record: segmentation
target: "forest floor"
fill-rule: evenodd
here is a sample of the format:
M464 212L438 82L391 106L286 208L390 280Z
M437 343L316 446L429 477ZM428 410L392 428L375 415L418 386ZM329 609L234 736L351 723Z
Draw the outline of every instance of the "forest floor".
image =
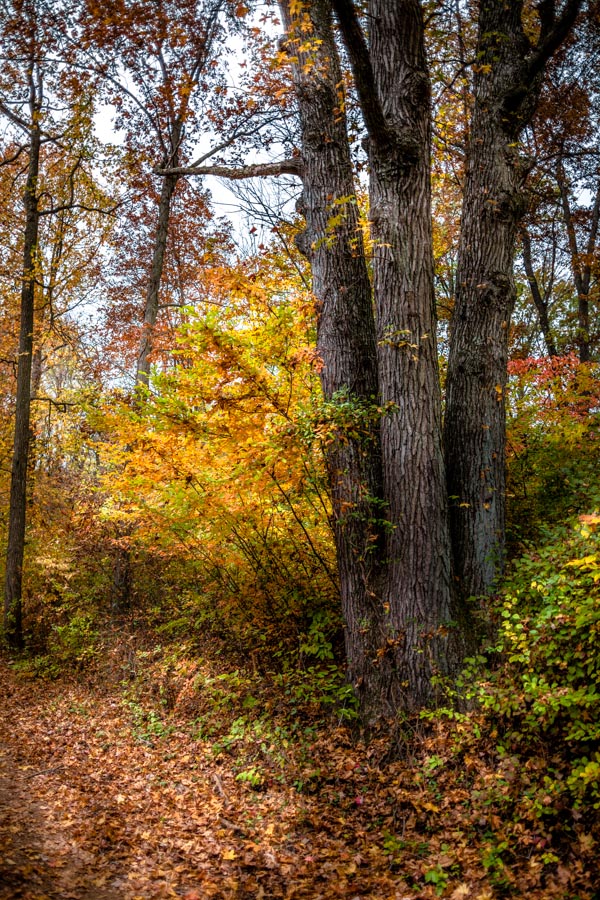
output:
M387 761L390 739L359 740L340 720L311 718L310 704L296 705L265 677L230 668L223 656L171 655L161 646L124 636L98 661L79 673L43 680L33 668L0 661L0 900L128 900L179 897L195 900L237 898L424 900L437 897L464 900L516 897L590 900L595 897L597 841L583 824L571 823L562 839L554 829L507 815L514 808L515 762L476 752L458 724L423 726L423 733L412 735L413 750L393 745L395 761Z

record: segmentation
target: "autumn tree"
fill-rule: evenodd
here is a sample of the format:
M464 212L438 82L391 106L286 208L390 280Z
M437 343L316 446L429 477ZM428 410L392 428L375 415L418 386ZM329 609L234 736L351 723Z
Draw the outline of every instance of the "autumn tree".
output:
M405 696L395 696L393 706L419 706L431 699L434 673L451 673L460 662L461 652L470 630L467 613L456 606L452 595L444 468L441 444L441 413L433 284L430 177L431 157L431 88L425 51L423 11L419 3L372 2L368 8L369 36L368 46L353 3L333 1L351 64L368 138L370 185L370 217L374 250L373 285L378 344L377 360L381 403L389 411L380 419L385 513L389 521L385 547L387 581L381 601L389 611L394 670L409 685Z
M537 24L531 21L530 10L522 2L498 3L493 0L482 0L479 10L474 87L474 103L469 132L454 309L451 328L444 434L454 566L461 593L467 597L488 593L502 567L505 520L505 398L510 324L515 301L513 267L518 225L525 210L524 183L532 162L520 151L523 129L531 122L539 97L546 66L571 29L580 8L581 0L569 0L562 6L550 1L537 6Z
M27 479L30 433L30 388L32 367L36 258L38 250L39 210L38 182L42 139L42 111L44 103L44 77L39 58L40 37L37 10L32 2L22 8L8 8L2 35L6 55L13 57L12 78L18 77L19 88L27 90L27 101L2 96L0 110L25 138L25 145L18 145L13 155L16 159L24 152L28 161L24 198L25 216L21 294L14 438L11 479L9 523L6 562L4 608L4 625L6 638L11 646L18 649L22 646L21 582L25 536Z
M521 224L522 262L531 296L537 313L539 327L549 356L576 350L581 362L588 362L594 355L599 337L597 295L598 260L598 232L600 213L600 160L598 146L598 105L600 85L597 78L599 48L597 21L589 15L579 26L576 40L571 40L557 56L550 67L531 128L526 137L527 152L535 161L527 189L528 210Z
M229 0L186 0L182 2L160 1L149 16L147 3L118 0L99 4L91 0L86 5L82 20L86 51L80 60L97 74L104 85L105 98L116 109L115 126L125 132L125 169L129 171L130 189L135 195L147 194L142 226L151 241L144 253L148 261L135 374L135 383L148 386L154 337L160 306L160 293L167 249L173 200L180 178L175 169L191 162L200 139L210 133L213 146L200 152L200 161L211 159L234 143L245 144L270 122L270 115L244 89L231 93L225 79L226 36L228 28L240 34L246 8ZM156 167L169 169L169 174L157 180L151 171ZM141 213L134 206L133 218Z
M375 324L372 312L372 294L358 217L356 192L344 110L341 69L332 31L331 12L327 3L320 2L294 16L289 3L280 3L300 123L302 179L302 192L299 206L307 225L296 239L298 247L311 264L313 292L317 303L317 349L322 365L320 376L324 399L330 410L332 435L327 447L327 463L332 500L339 576L349 676L361 699L365 716L390 711L392 683L390 661L377 653L389 637L382 596L385 573L383 541L383 491L378 407L379 398Z
M327 457L334 518L349 673L366 721L432 701L434 674L451 672L461 658L455 631L447 627L458 613L452 604L444 476L441 446L441 415L435 329L429 183L430 126L429 89L421 8L417 3L375 5L369 49L352 4L339 4L337 10L353 65L358 94L369 133L375 280L370 283L357 215L356 196L344 110L343 80L332 28L332 7L325 1L303 5L279 4L286 31L284 51L290 61L300 126L299 152L283 162L248 166L236 171L200 166L179 169L180 174L217 174L235 178L296 173L303 180L299 208L307 220L297 244L310 261L317 308L317 348L322 361L321 383L333 434Z
M146 4L116 1L108 4L87 3L82 22L89 65L103 80L107 95L114 103L118 112L116 125L125 128L128 155L138 172L134 190L152 192L152 185L146 184L151 166L158 160L177 166L185 139L185 129L194 131L195 94L212 58L215 41L220 29L219 16L224 4L221 0L180 4L158 3L150 16ZM152 242L149 271L144 289L143 319L135 371L135 383L148 384L153 334L158 315L160 285L164 264L172 200L178 181L177 175L161 179L159 195L154 198L155 220L151 226ZM147 164L146 178L141 173L141 161Z
M106 199L93 184L89 171L92 108L85 82L73 77L61 58L61 49L52 19L34 0L21 4L6 4L1 36L4 67L0 89L0 113L7 123L2 164L10 171L15 188L22 185L24 213L20 226L22 230L22 272L20 294L14 437L9 508L5 584L5 634L10 645L16 649L22 645L21 600L32 426L32 386L36 391L41 383L43 356L40 343L33 347L41 320L47 315L51 323L56 321L57 276L65 249L65 217L69 211L106 208ZM41 235L42 222L56 237L50 256Z

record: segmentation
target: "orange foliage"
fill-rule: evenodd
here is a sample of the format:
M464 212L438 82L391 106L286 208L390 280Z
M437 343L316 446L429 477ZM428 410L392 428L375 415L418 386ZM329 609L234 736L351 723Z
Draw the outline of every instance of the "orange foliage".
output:
M103 411L103 427L115 441L102 450L106 464L104 516L130 525L134 541L169 560L187 560L197 571L198 590L236 629L281 632L287 615L297 622L324 606L331 611L336 590L329 513L321 455L311 424L320 403L313 341L314 311L293 267L273 251L230 270L221 265L212 271L211 302L189 315L189 321L181 327L172 363L154 374L152 391L140 405L118 397Z

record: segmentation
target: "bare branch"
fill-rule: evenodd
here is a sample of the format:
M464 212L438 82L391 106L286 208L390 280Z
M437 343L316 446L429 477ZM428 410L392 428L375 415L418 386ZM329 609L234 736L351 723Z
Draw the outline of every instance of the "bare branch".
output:
M567 37L573 26L582 6L582 0L567 0L561 15L556 20L554 10L554 4L551 4L551 12L547 12L547 27L543 27L539 42L528 64L528 76L530 81L543 70L545 66ZM544 18L541 25L545 25ZM540 6L544 9L544 3Z
M13 123L25 131L29 136L30 132L30 126L20 117L15 114L4 101L0 100L0 111Z
M124 203L119 203L107 208L90 206L80 203L66 203L55 207L51 206L49 209L39 211L40 217L54 215L63 211L78 210L85 212L98 213L104 215L114 215L119 208Z
M199 166L207 160L231 146L238 139L250 137L256 134L263 128L281 119L282 115L278 114L260 120L250 128L246 128L247 123L252 123L256 118L256 114L252 114L239 124L223 142L209 150L196 160L190 164L189 168L194 168Z
M208 175L225 178L231 180L240 180L257 177L292 175L302 178L302 164L300 159L292 158L278 162L268 163L259 163L238 168L233 168L225 166L193 166L168 169L154 168L154 174L163 176L174 175Z
M21 145L12 156L4 159L0 160L0 167L6 166L11 164L17 161L21 154L27 149L25 145Z

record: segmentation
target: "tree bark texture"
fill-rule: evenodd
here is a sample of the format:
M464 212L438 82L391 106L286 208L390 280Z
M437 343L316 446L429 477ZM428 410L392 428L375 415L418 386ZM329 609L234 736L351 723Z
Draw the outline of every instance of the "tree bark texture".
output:
M460 643L458 631L448 627L458 617L451 598L450 548L441 433L441 413L433 277L430 180L431 115L429 74L425 55L423 12L419 0L371 0L369 5L370 39L369 47L375 94L383 115L385 131L370 130L369 150L374 289L378 344L378 365L381 403L386 412L380 421L385 505L387 521L385 554L388 570L382 601L388 613L388 640L383 649L397 675L390 685L391 707L407 709L419 708L434 700L433 675L450 673L462 660L455 643Z
M381 668L394 674L387 679L386 709L411 711L435 700L435 676L450 674L460 666L465 641L470 631L467 615L453 603L446 494L441 435L441 405L436 340L431 223L430 160L431 127L430 84L425 54L423 11L419 0L372 0L368 5L369 45L365 39L353 0L332 0L352 65L353 75L369 138L371 220L373 247L374 298L377 325L379 386L382 409L381 432L384 513L386 517L384 554L385 572L381 601L386 617L386 641L379 649Z
M20 327L17 378L14 441L11 476L8 537L6 559L4 610L4 625L6 640L11 648L20 649L23 645L22 622L22 573L25 543L28 469L30 438L31 384L33 344L34 310L39 222L39 201L37 190L39 171L41 136L37 109L33 110L30 132L29 162L24 201L26 216L23 257L23 269L20 310Z
M513 264L518 224L524 210L523 182L529 166L519 153L519 137L532 116L537 101L545 62L563 31L543 29L537 46L533 48L525 32L522 19L523 5L519 0L482 0L480 7L474 101L467 160L456 284L455 308L452 320L446 394L445 446L454 566L462 596L486 595L492 589L503 566L505 522L505 400L510 320L515 300ZM544 5L549 27L554 22L553 3Z
M306 229L298 238L298 247L310 260L317 311L317 345L322 365L320 376L324 399L324 415L330 426L326 457L331 493L349 678L358 695L365 720L393 712L387 695L396 676L381 660L388 636L388 620L382 600L382 582L384 567L382 491L379 427L376 340L371 288L359 220L345 115L341 71L333 34L328 0L316 0L299 17L291 15L288 0L279 5L287 34L286 44L291 60L301 125L303 190L299 206L306 219Z

